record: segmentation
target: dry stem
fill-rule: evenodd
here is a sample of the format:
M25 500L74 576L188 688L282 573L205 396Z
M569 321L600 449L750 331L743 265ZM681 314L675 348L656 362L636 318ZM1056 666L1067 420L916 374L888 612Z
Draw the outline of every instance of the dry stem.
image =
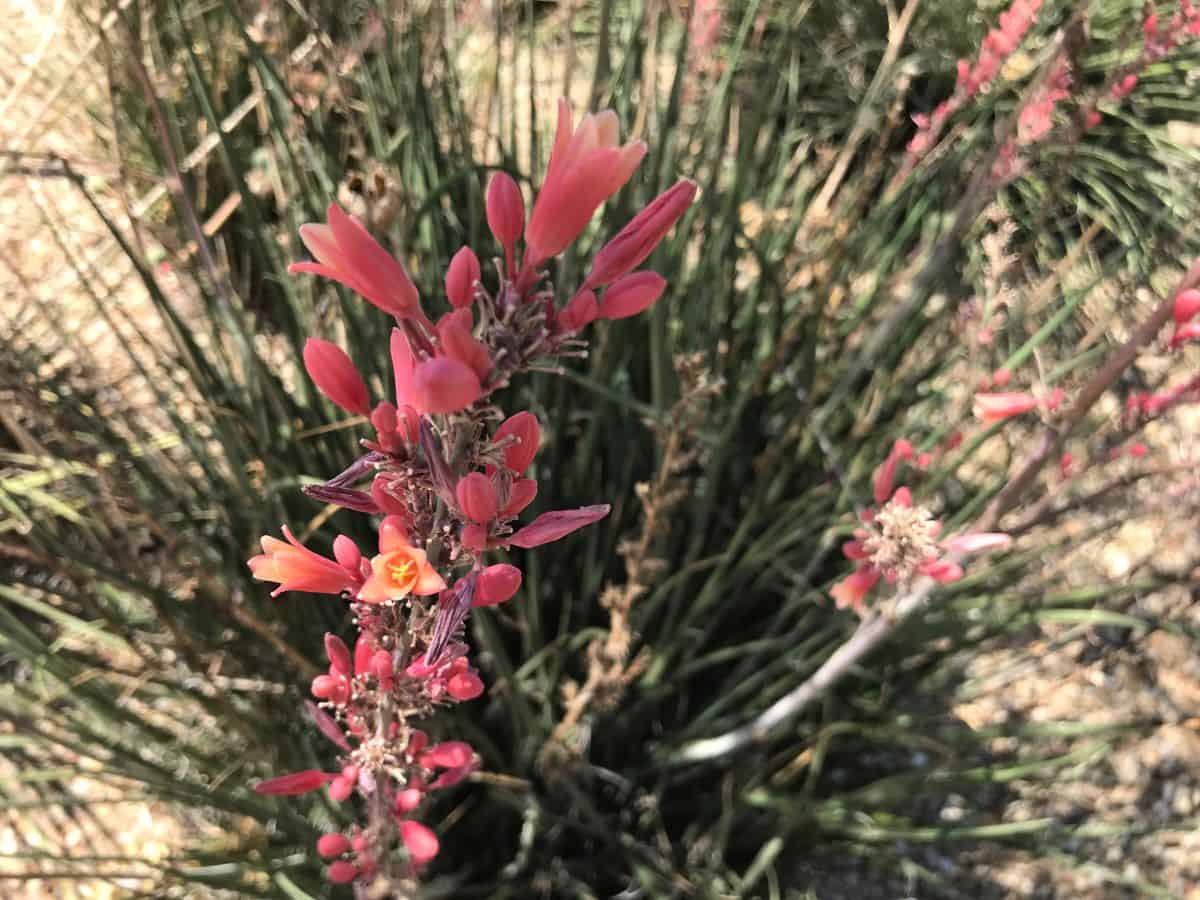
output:
M720 390L719 382L712 380L699 353L676 358L676 367L681 383L681 396L669 413L660 464L653 482L639 484L636 490L644 512L642 527L637 539L624 544L618 549L625 561L626 577L623 585L608 584L599 600L609 612L609 630L604 638L591 641L587 647L588 673L582 686L570 681L564 691L564 715L541 752L544 763L582 754L584 741L571 739L590 708L611 709L617 705L629 684L643 672L650 658L646 647L630 660L633 635L629 620L633 604L646 593L666 564L652 554L653 542L667 531L666 515L687 496L688 480L681 474L695 460L696 452L687 447L694 438L695 423L707 400Z

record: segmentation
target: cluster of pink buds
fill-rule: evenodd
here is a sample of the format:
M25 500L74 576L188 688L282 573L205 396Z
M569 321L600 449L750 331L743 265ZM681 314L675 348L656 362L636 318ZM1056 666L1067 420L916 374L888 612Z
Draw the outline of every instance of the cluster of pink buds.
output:
M910 463L920 470L928 466L929 460L916 453L909 440L897 439L886 459L875 472L873 486L875 504L859 513L861 527L855 530L853 539L842 545L843 555L858 563L854 572L834 585L829 592L838 608L850 608L861 616L867 615L866 598L882 579L890 584L906 583L917 575L924 575L940 583L956 582L964 574L961 566L947 555L955 557L1007 547L1012 540L1006 535L998 533L977 533L960 535L944 541L938 541L942 526L929 510L914 503L911 491L907 486L895 487L896 477L902 463Z
M317 844L330 880L393 896L438 853L438 837L416 818L429 794L458 784L481 764L472 747L458 740L433 744L416 724L445 704L471 701L485 691L462 634L470 609L507 602L519 591L523 573L514 565L487 559L508 547L531 548L559 539L608 515L607 504L547 512L524 524L518 520L537 495L537 480L529 474L542 441L542 427L531 411L506 417L488 398L521 372L549 369L556 359L583 354L579 332L597 318L618 319L639 313L660 298L667 284L658 273L638 269L689 207L697 185L683 179L651 202L593 257L585 278L564 303L542 267L578 239L599 207L628 181L646 152L644 143L619 143L617 118L611 110L586 116L576 127L566 101L560 101L554 145L544 180L528 219L521 189L509 175L497 173L487 189L486 218L501 251L494 279L486 278L476 253L464 246L451 259L444 280L448 311L433 322L422 308L416 287L401 262L384 250L358 221L331 204L327 223L302 226L301 237L316 261L293 264L291 270L333 278L396 319L389 345L395 397L373 403L366 384L346 353L331 342L312 337L303 349L304 366L320 392L343 410L368 418L373 434L362 442L364 453L340 474L304 492L322 502L379 518L377 553L368 556L347 536L339 535L328 557L305 547L285 525L282 538L263 536L261 553L248 561L254 578L276 584L273 595L291 591L336 595L346 600L358 631L352 648L332 633L325 638L328 670L313 680L310 713L318 729L343 752L337 772L303 771L258 783L259 794L296 794L325 787L333 800L363 809L367 823L348 834L326 834Z
M1017 144L1032 144L1042 139L1053 127L1053 113L1057 104L1070 96L1071 77L1069 67L1065 58L1058 58L1035 94L1022 108L1018 116L1017 137Z
M1131 94L1139 83L1139 73L1147 66L1162 59L1171 51L1190 39L1200 37L1200 11L1191 0L1180 0L1179 7L1167 21L1161 20L1153 4L1147 3L1145 16L1142 22L1143 44L1141 52L1136 60L1120 69L1107 85L1101 99L1118 104ZM1100 112L1094 105L1084 115L1085 128L1093 128L1103 119Z
M1144 53L1148 62L1154 62L1164 57L1188 37L1200 37L1200 11L1191 0L1180 0L1179 7L1167 22L1161 21L1152 3L1148 7L1148 11L1143 21Z
M1137 392L1130 395L1125 402L1126 425L1131 426L1142 420L1154 418L1161 415L1168 410L1184 403L1200 403L1200 376L1195 376L1171 389L1155 392Z
M1014 0L1010 7L1000 14L998 27L989 31L982 42L978 56L974 62L964 59L958 60L955 90L951 97L937 105L930 115L918 114L911 117L919 129L906 147L911 161L925 154L936 142L950 116L961 108L997 77L1006 61L1019 46L1036 18L1042 0Z
M982 42L978 56L973 64L966 59L958 61L956 91L970 97L992 82L999 73L1004 63L1020 45L1035 20L1042 0L1014 0L1010 7L999 15L998 27L989 31Z
M992 177L999 182L1007 181L1022 171L1021 149L1042 141L1052 131L1054 124L1054 112L1059 103L1071 96L1072 79L1068 61L1065 56L1061 55L1054 60L1049 71L1029 101L1023 105L1018 114L1016 135L1008 139L998 150L992 168Z

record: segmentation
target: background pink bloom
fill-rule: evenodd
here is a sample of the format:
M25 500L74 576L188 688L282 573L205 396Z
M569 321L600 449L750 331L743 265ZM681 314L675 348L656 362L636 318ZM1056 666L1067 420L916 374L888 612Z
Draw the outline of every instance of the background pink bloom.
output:
M1025 413L1037 407L1038 401L1032 394L1015 392L1007 393L979 393L975 395L973 412L976 417L986 422L994 422Z

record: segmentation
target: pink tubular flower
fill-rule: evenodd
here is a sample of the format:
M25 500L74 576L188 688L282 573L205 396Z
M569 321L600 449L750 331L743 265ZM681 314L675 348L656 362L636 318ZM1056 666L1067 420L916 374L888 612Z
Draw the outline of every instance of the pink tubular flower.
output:
M393 329L391 340L391 351L398 405L410 407L420 414L456 412L468 406L481 396L482 388L478 375L469 365L448 356L438 356L418 362L413 355L407 339L401 329Z
M460 702L468 701L481 696L485 688L482 681L474 671L469 670L452 674L447 682L447 692L451 697Z
M317 338L308 338L303 351L303 359L306 370L320 391L334 403L348 411L362 415L370 414L370 406L367 388L361 376L347 354L333 343Z
M470 306L474 300L475 286L482 274L479 260L470 248L464 246L453 257L446 273L445 284L448 301L456 308L464 308Z
M508 502L501 511L504 516L516 516L532 503L537 494L537 481L529 478L522 478L514 481L511 486Z
M311 769L275 777L255 784L254 791L261 795L283 795L292 796L307 793L318 789L338 777L336 774Z
M470 367L458 360L447 357L436 357L419 364L414 371L412 385L415 408L428 413L450 413L464 409L478 399L482 392L478 376Z
M537 517L533 522L519 530L503 542L511 545L527 549L556 541L581 528L603 519L611 509L608 504L590 506L572 510L563 510L544 513Z
M335 203L331 203L327 212L328 224L305 224L300 229L301 239L317 261L293 263L288 271L314 274L330 278L348 287L384 311L401 319L409 318L423 320L416 288L402 265L378 244L361 223L346 213Z
M324 640L324 644L327 656L330 662L331 670L338 675L347 676L353 672L353 661L349 649L343 641L335 635L327 633Z
M875 473L873 487L874 497L876 504L881 504L887 501L893 494L895 475L898 466L901 461L911 461L914 456L914 448L908 440L897 438L886 460Z
M525 263L527 268L533 268L562 252L583 230L599 206L626 183L646 153L646 145L640 141L618 146L619 128L616 114L610 110L586 115L577 128L573 127L570 106L563 97L558 104L558 124L546 176L536 199L525 236L529 255Z
M955 553L970 554L1008 547L1012 542L1011 536L1002 533L988 532L979 532L955 536L943 542L943 548L948 552Z
M643 271L621 276L605 291L598 304L598 313L601 318L618 319L630 317L641 313L659 299L666 286L666 281L660 274L650 271Z
M924 564L920 569L921 573L940 583L950 583L961 579L964 573L962 567L946 560L937 559Z
M425 865L437 856L440 848L437 836L427 827L420 823L410 820L403 820L398 825L402 841L413 865L419 867Z
M649 256L693 201L698 188L694 181L682 179L656 198L640 212L611 240L594 257L591 270L584 283L584 287L595 287L609 283L634 269Z
M880 572L871 565L860 565L851 575L841 580L830 591L830 595L834 599L837 609L848 608L861 613L864 608L865 597L873 589L880 579Z
M581 330L601 315L595 293L589 288L578 292L556 316L556 322L561 329L566 332L576 332Z
M1007 393L979 393L975 395L973 412L975 416L985 422L997 422L1030 411L1038 406L1038 401L1032 394L1017 392Z
M498 428L493 437L493 444L504 444L503 455L505 466L517 475L523 475L531 464L539 448L540 436L540 428L536 417L528 411L522 411L510 417Z
M248 563L254 578L258 580L277 582L278 586L271 594L277 596L286 591L301 591L314 593L337 594L356 588L362 581L357 573L349 571L337 562L326 558L304 547L294 536L287 526L283 524L282 529L286 542L270 536L261 537L262 554L252 557Z
M390 517L380 526L379 543L380 553L371 560L371 573L357 593L357 599L366 603L382 603L403 598L411 594L426 596L438 593L446 587L444 580L427 561L425 552L410 545L401 523Z

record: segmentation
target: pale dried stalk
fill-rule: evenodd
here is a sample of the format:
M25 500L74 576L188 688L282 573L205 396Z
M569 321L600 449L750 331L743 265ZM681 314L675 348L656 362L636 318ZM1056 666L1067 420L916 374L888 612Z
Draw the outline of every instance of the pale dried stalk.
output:
M774 703L750 723L719 736L693 742L683 747L670 761L680 764L708 761L726 756L750 745L765 742L782 725L794 718L841 680L849 670L891 635L895 628L922 606L937 585L931 578L923 577L895 599L891 616L877 616L862 623L845 643L839 647L811 677ZM984 532L996 530L1002 517L1013 508L1050 460L1059 458L1067 438L1096 402L1134 361L1139 351L1152 341L1172 316L1175 296L1200 284L1200 259L1197 259L1172 292L1129 338L1085 384L1058 426L1048 425L1038 446L971 527L968 531ZM949 562L963 563L964 556L952 554L944 558Z
M544 763L581 753L582 741L572 740L581 721L593 707L610 709L618 704L629 684L643 672L650 659L645 648L631 660L629 656L633 638L629 617L634 603L646 593L665 563L652 555L653 542L666 531L666 516L687 494L687 481L680 473L695 459L695 452L687 448L692 439L697 412L720 387L703 367L700 353L675 359L682 386L682 395L665 419L670 423L663 446L661 461L653 482L639 484L636 489L644 511L642 527L637 539L622 546L619 551L625 560L626 578L623 585L607 585L599 601L609 612L609 628L605 638L592 641L587 648L588 672L582 687L571 682L564 692L565 704L563 716L542 750Z

